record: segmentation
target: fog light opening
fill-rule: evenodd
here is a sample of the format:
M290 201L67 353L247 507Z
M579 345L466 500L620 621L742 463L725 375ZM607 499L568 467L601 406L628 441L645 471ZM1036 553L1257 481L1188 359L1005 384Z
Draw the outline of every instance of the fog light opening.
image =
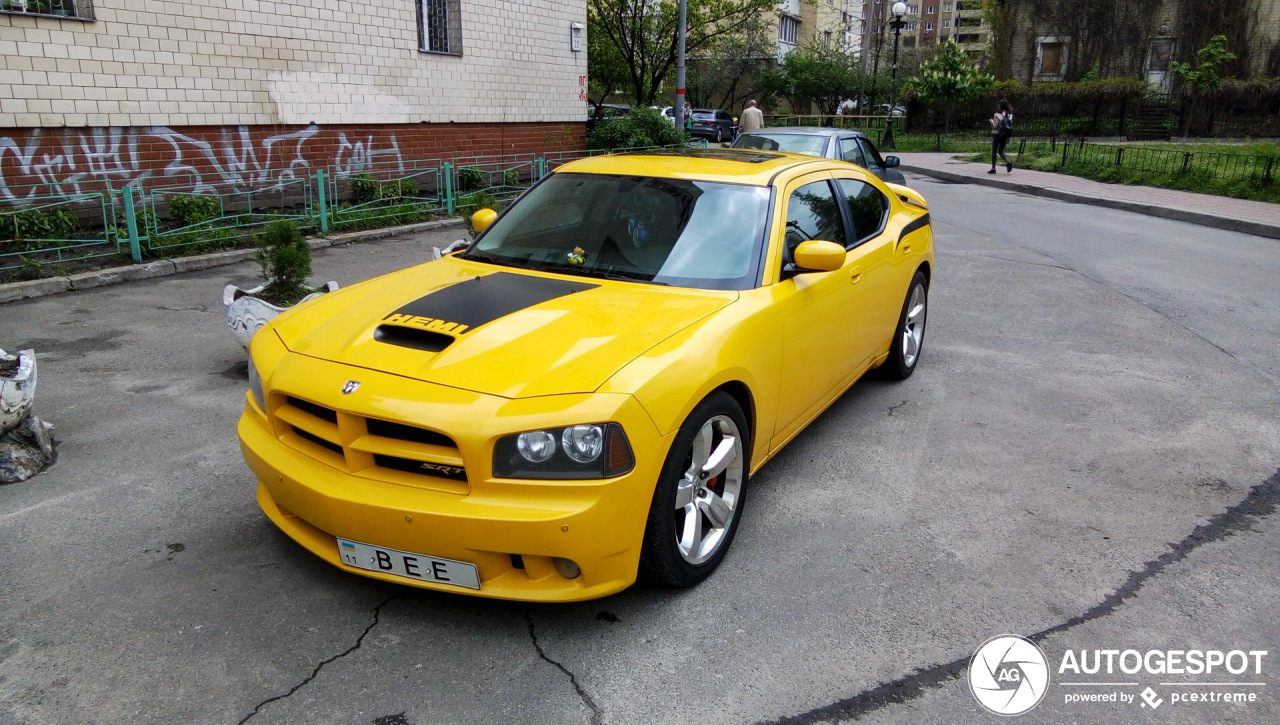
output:
M556 569L564 578L573 579L578 577L582 574L579 566L571 560L557 557L552 560Z

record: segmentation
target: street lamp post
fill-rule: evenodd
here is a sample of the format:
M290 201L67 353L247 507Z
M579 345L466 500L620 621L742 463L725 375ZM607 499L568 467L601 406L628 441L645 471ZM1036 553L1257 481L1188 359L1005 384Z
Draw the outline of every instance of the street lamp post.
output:
M684 115L686 74L685 56L686 52L687 0L680 0L678 8L676 85L675 104L673 111L675 125L677 129L684 131L686 122Z
M901 29L907 24L903 18L907 11L907 5L903 2L895 2L891 10L893 17L889 24L894 31L894 37L893 60L891 78L891 89L886 130L882 142L883 148L894 149L893 129L894 111L896 104L896 76L898 64L898 55Z

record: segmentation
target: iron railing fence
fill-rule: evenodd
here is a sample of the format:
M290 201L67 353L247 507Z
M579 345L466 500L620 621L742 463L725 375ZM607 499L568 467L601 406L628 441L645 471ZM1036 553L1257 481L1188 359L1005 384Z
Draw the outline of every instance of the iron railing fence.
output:
M1098 167L1110 166L1166 175L1197 175L1203 178L1232 181L1250 181L1261 184L1272 184L1280 174L1280 157L1173 149L1163 149L1129 144L1125 145L1094 143L1082 139L1069 141L1057 139L1019 139L1016 148L1018 154L1030 153L1037 156L1060 155L1059 168L1073 163Z
M359 167L341 166L255 169L252 174L203 174L179 169L161 176L142 176L121 184L121 180L87 178L71 183L8 184L0 205L0 282L36 278L64 269L200 253L239 246L257 237L264 225L280 219L293 221L306 231L322 233L404 224L449 215L482 203L504 205L559 166L582 157L641 149L567 151L499 156L483 156L362 163Z

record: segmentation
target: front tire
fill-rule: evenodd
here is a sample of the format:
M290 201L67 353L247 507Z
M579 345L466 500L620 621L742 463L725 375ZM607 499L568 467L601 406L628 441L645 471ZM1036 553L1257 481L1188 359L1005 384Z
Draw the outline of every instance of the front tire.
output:
M912 375L919 361L923 348L927 311L928 284L923 272L917 271L913 278L907 294L891 346L889 357L881 368L885 376L891 379L904 380Z
M715 392L699 403L680 428L662 469L651 504L641 553L641 572L650 580L672 587L691 587L706 579L723 560L736 532L744 502L749 470L750 434L742 408L733 397L723 392Z

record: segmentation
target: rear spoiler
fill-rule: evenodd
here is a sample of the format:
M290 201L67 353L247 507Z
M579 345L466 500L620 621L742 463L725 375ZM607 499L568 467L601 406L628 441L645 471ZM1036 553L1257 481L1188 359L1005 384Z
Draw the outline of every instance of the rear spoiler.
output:
M902 202L928 212L927 202L923 196L916 191L906 186L894 183L886 183L889 189L895 193Z

